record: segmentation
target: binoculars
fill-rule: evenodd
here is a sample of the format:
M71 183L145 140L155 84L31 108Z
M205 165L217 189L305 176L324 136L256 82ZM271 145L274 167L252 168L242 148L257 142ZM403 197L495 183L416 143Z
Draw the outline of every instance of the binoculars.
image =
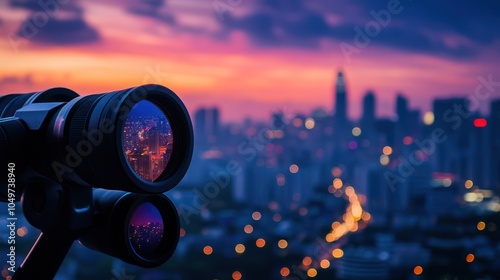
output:
M71 245L76 240L88 248L108 254L129 263L144 267L153 267L161 265L171 257L177 245L180 229L178 214L173 204L163 193L175 187L184 176L189 166L193 151L193 132L191 120L185 106L175 93L160 85L151 84L112 92L83 96L65 88L54 88L39 92L0 96L0 201L8 203L10 218L15 215L15 202L20 200L24 214L28 222L42 231L37 241L24 261L15 272L13 279L38 279L53 278Z

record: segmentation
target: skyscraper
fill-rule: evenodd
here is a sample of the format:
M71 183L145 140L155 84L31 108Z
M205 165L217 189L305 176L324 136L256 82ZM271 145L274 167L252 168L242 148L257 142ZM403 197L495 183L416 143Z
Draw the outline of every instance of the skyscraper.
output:
M374 93L372 91L368 91L364 97L363 100L363 109L362 120L365 121L369 121L373 122L375 119L376 102Z
M152 127L148 132L149 149L151 154L158 155L160 154L160 133L157 127L155 126L156 127Z
M433 105L434 120L433 125L435 129L441 129L446 134L446 144L435 145L436 164L436 171L450 173L462 176L467 174L472 163L468 160L471 146L470 129L472 126L472 121L470 118L471 113L468 108L468 102L466 98L448 98L446 99L438 99L434 100Z
M347 96L345 82L343 74L340 70L337 75L336 85L335 92L335 119L339 121L345 121L347 118Z
M406 123L408 114L408 102L406 98L400 92L397 96L396 101L396 111L398 119L399 122Z
M196 139L202 143L207 142L214 143L219 132L219 120L220 116L219 109L215 107L216 108L201 108L195 112L195 127L194 127Z

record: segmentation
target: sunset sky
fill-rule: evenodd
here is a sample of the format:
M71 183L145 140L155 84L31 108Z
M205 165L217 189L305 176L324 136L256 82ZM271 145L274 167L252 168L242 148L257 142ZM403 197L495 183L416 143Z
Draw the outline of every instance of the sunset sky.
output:
M400 91L410 98L410 107L428 110L434 97L473 95L479 76L492 75L494 81L500 81L500 1L486 1L374 0L310 1L288 0L122 0L104 1L48 0L14 1L0 2L0 94L35 91L57 86L69 87L81 94L102 92L130 87L146 83L160 83L174 90L185 102L191 112L201 106L220 106L223 121L238 121L246 117L268 119L272 110L280 109L292 113L296 112L309 113L312 109L322 107L331 113L333 106L334 77L340 68L345 72L348 90L349 116L359 118L361 98L369 88L377 94L377 113L382 116L393 116L395 95ZM358 27L370 42L356 45ZM341 49L348 45L357 50L348 58ZM375 22L377 14L381 16L381 24ZM500 98L500 87L493 95ZM372 35L366 35L366 26Z

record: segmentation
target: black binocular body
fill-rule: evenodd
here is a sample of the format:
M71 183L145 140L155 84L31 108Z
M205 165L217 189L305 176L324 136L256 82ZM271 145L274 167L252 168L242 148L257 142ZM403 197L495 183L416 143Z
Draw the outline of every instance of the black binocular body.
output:
M167 261L176 249L180 228L178 214L173 204L163 193L175 187L185 175L191 160L193 149L193 129L187 109L177 95L167 88L160 85L151 84L112 92L83 96L65 88L53 88L40 92L4 95L0 97L0 186L0 201L7 202L11 205L20 200L26 220L43 231L27 258L14 275L14 279L27 279L33 275L40 276L40 271L31 275L33 270L46 270L46 277L53 277L73 241L77 240L85 246L121 259L126 262L144 267L155 267ZM37 264L47 250L51 250L54 260L52 266Z

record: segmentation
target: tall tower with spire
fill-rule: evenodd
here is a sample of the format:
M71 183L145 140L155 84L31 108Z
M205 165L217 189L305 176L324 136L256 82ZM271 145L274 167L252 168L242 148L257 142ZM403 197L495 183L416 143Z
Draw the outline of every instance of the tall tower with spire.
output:
M342 71L339 71L337 75L336 85L335 90L335 110L334 115L336 120L339 121L346 121L347 119L347 96L345 82L344 77Z

